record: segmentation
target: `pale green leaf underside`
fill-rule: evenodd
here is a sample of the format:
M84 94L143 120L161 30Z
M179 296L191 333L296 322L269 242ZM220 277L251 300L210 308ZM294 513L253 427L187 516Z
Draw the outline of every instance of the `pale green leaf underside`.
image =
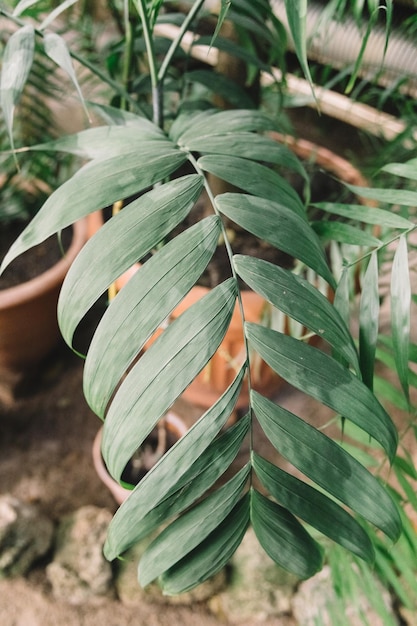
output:
M383 167L382 170L392 174L413 180L417 180L417 158L409 159L406 163L391 163Z
M109 527L104 552L107 559L112 560L160 526L162 522L173 517L195 502L219 479L234 460L248 431L250 423L248 415L240 420L206 447L204 429L208 428L208 439L218 427L219 423L227 418L227 414L235 399L236 385L233 385L223 398L204 415L195 427L188 433L166 454L152 471L151 478L145 477L132 492L116 513ZM197 440L196 448L204 450L191 465L187 467L192 454L189 443ZM169 475L170 470L174 472L175 481L168 477L166 482L158 482L158 488L155 492L155 481L161 471L163 475ZM188 456L181 456L181 463L176 464L180 451Z
M307 281L291 272L265 261L248 256L236 255L233 260L237 272L249 287L264 297L277 308L317 334L328 342L359 371L358 355L352 338L343 320L329 300Z
M353 517L345 510L321 492L272 464L255 453L253 459L253 467L259 479L271 495L283 506L296 516L300 518L342 546L368 561L372 562L374 558L374 550L368 535Z
M278 564L285 569L293 573L302 579L309 577L321 569L323 562L322 552L319 546L311 537L297 519L287 510L270 500L254 489L251 489L251 521L256 535L265 552Z
M255 324L246 323L245 327L250 344L276 372L292 385L318 400L345 418L352 421L379 442L387 453L390 459L394 459L397 443L397 431L386 411L367 387L345 367L323 352L294 338Z
M206 266L216 248L220 232L220 222L217 217L211 216L196 224L163 247L150 258L129 281L112 301L102 318L91 342L84 367L84 392L86 399L93 411L102 418L106 406L117 384L152 333L160 326L175 307L195 283Z
M171 181L148 192L129 204L111 219L89 240L73 263L67 275L62 288L58 305L58 319L64 339L71 345L73 334L78 324L94 303L119 276L147 254L153 248L178 224L186 217L201 192L203 181L200 176L193 174Z
M231 479L224 485L212 493L197 505L181 516L160 533L144 552L139 565L139 581L142 586L147 585L175 564L205 540L210 533L217 529L237 503L241 496L249 475L250 465L244 467Z
M397 509L387 492L374 476L337 444L321 432L308 424L294 414L266 399L256 392L252 392L252 403L257 417L265 433L279 453L281 454L303 473L322 488L383 531L394 540L398 538L401 528L401 523Z
M102 450L105 461L111 474L118 480L125 466L135 451L163 415L210 359L220 344L228 327L234 308L236 297L236 283L234 279L229 279L219 285L188 309L171 324L143 355L128 374L119 388L111 404L104 423Z
M215 201L219 211L253 234L263 239L280 250L300 260L313 269L331 285L335 287L335 281L328 267L324 254L317 236L306 221L293 211L277 202L245 194L227 193L216 197Z

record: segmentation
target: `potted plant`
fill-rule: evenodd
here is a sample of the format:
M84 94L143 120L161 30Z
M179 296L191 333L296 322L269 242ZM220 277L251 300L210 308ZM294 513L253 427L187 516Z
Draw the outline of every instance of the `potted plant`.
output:
M153 119L137 113L97 106L108 123L55 141L46 148L74 152L89 161L51 195L6 256L3 269L20 253L85 215L123 199L135 198L103 225L80 252L65 280L58 306L60 329L67 343L72 346L75 328L98 297L138 260L143 265L110 303L94 334L86 356L83 391L90 406L104 422L101 450L109 471L118 482L131 456L219 348L238 302L246 359L226 391L138 484L113 517L104 552L112 560L164 522L165 528L144 553L139 568L139 582L144 585L158 578L166 594L190 589L219 570L235 551L250 523L265 551L280 565L306 579L322 566L322 550L300 519L367 561L373 561L373 547L365 526L371 523L395 541L401 530L398 508L381 482L326 433L252 389L250 363L256 353L279 375L376 439L390 461L395 457L397 429L372 390L375 315L362 317L360 355L345 318L348 268L336 279L331 270L319 234L327 241L356 241L362 225L376 221L372 207L349 207L350 224L345 228L323 217L321 226L309 224L303 204L271 166L286 162L286 150L266 134L277 129L278 121L257 108L214 109L195 97L187 99L187 82L177 92L169 91L181 77L179 45L205 8L203 0L192 2L186 15L163 13L165 3L140 0L126 16L127 36L138 44L127 49L145 51L149 73L134 85L151 84ZM410 221L380 209L376 217L400 244L395 263L394 343L397 363L405 389L408 336L402 330L407 319L407 302L397 289L406 290L405 236L415 228ZM240 279L282 312L321 336L331 348L331 354L275 330L246 320ZM312 284L289 269L252 256L235 255L226 220L303 263L336 291L335 306ZM221 237L230 264L230 276L184 312L142 354L142 348L198 280L218 246ZM270 3L261 1L246 7L255 20L243 20L242 13L222 2L218 23L230 18L242 32L242 40L250 45L250 29L268 25L263 16ZM366 311L375 310L376 256L387 244L365 234L360 240L368 263L363 300ZM307 70L303 35L305 1L286 1L287 14L302 65ZM257 454L255 423L260 426L276 450L306 478L302 479ZM170 234L186 218L205 190L212 213L170 239ZM250 403L246 416L222 432L247 379ZM159 40L154 31L157 20L179 20L179 36L171 43ZM209 182L209 175L219 176L236 189L215 196ZM230 474L231 465L247 439L250 451L240 468ZM241 55L249 65L265 69L265 63L246 49ZM338 204L318 207L326 215L347 213ZM213 33L212 46L237 50ZM132 86L129 80L118 89L119 94ZM353 189L364 196L379 192Z

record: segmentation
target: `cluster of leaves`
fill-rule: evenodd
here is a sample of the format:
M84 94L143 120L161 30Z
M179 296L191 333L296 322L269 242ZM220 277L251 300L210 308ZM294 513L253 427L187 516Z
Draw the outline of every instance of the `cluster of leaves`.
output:
M379 480L338 443L295 414L251 389L250 364L255 352L287 382L360 428L379 444L390 462L396 457L397 429L372 390L378 321L378 259L391 240L399 242L393 265L392 296L392 353L405 398L409 398L408 354L409 350L410 298L406 238L416 228L410 220L380 209L337 205L319 205L319 210L349 217L353 225L326 220L312 225L297 193L271 166L289 166L304 171L288 150L267 136L277 123L258 110L244 109L229 111L180 109L174 120L164 128L159 103L167 71L184 34L204 3L196 1L182 22L180 33L161 62L153 47L152 30L161 2L137 2L149 61L149 72L156 108L154 120L108 107L94 107L105 115L108 124L31 148L73 154L88 162L53 193L6 255L2 270L19 254L87 214L122 199L127 205L111 218L84 247L66 277L57 311L62 334L71 347L78 324L97 300L121 274L139 260L149 259L111 302L100 322L87 352L84 373L84 392L89 405L104 422L102 452L110 473L119 481L127 462L171 406L209 361L223 340L236 305L240 312L246 359L229 388L132 491L111 522L104 553L111 560L164 523L165 528L148 547L139 566L139 579L143 586L158 578L167 594L189 590L219 570L235 552L250 522L262 546L275 562L304 578L319 570L323 561L323 550L302 521L366 561L372 562L376 553L363 519L395 541L401 532L401 521L396 502ZM303 277L255 257L235 255L225 224L225 219L306 265L336 292L334 304ZM359 351L349 329L349 266L337 280L329 265L323 243L330 238L333 242L366 247L362 255L366 269L361 303ZM246 322L239 278L278 309L324 339L327 352L261 324ZM176 319L142 354L147 342L197 282L218 245L221 235L230 261L230 276ZM22 53L28 68L34 28L23 26L5 54L2 104L11 131L15 102L27 75L11 76L12 60ZM287 11L302 66L308 71L305 50L305 1L286 0ZM211 214L160 246L190 212L204 189L210 201ZM259 424L275 450L295 469L291 473L283 470L258 454L254 424ZM355 194L404 204L417 202L415 194L350 187ZM245 378L250 386L248 414L224 432ZM214 174L237 190L214 196L209 180ZM56 61L62 66L69 55L58 41L49 37ZM245 464L235 471L233 463L249 435L249 449ZM363 234L361 224L384 226L383 235ZM181 176L179 169L185 165L192 173Z

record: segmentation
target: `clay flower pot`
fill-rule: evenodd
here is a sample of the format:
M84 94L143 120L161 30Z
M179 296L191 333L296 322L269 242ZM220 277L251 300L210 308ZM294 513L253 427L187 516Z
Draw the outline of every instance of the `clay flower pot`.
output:
M56 312L59 293L66 274L71 264L87 239L87 225L85 220L80 220L73 226L73 236L70 246L65 255L52 267L33 279L16 286L0 290L0 370L7 371L23 371L38 363L57 346L61 336L59 331Z
M103 483L109 490L118 504L122 504L132 491L125 487L111 477L105 465L101 452L102 428L100 428L93 442L92 454L94 466L98 476ZM187 431L187 427L180 417L171 411L164 416L163 420L168 437L171 434L171 438L174 443L182 437ZM166 452L170 445L165 445L162 453Z

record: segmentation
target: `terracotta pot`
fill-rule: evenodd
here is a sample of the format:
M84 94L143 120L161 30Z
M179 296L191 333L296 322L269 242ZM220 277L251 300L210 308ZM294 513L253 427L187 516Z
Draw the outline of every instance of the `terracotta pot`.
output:
M35 278L16 286L0 291L0 369L21 371L27 369L39 362L57 346L60 338L56 312L59 293L66 274L71 264L87 239L87 225L85 220L80 220L74 225L72 242L65 256L52 267Z
M122 504L131 492L131 490L122 486L122 485L113 479L107 470L101 452L102 428L100 428L94 440L92 451L93 461L96 472L100 479L109 490L118 504ZM187 431L187 427L180 417L171 411L166 414L164 419L166 424L167 429L178 441Z

